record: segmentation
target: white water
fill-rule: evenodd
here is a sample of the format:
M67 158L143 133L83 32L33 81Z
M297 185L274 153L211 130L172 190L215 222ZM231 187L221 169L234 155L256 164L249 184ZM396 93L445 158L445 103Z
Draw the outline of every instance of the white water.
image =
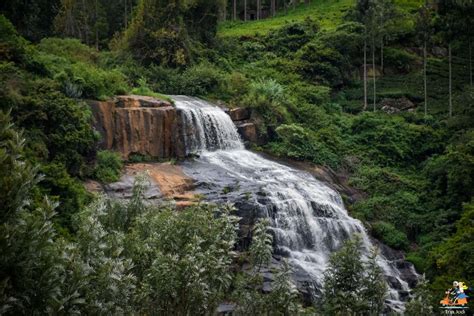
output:
M373 246L361 222L349 216L339 194L309 174L269 160L249 151L245 150L233 122L221 109L201 100L176 95L175 100L176 107L182 111L183 124L191 126L197 132L184 136L188 152L199 152L200 156L192 167L187 169L190 176L204 183L218 183L224 177L223 183L238 183L264 193L265 197L259 206L270 220L276 246L275 252L287 257L294 269L303 272L312 279L317 290L322 288L323 274L327 266L330 254L338 249L344 241L356 233L362 237L365 258ZM386 275L399 281L399 288L409 291L408 284L400 278L400 273L392 262L379 255L378 262ZM392 309L400 311L404 308L397 290L391 288L387 302Z

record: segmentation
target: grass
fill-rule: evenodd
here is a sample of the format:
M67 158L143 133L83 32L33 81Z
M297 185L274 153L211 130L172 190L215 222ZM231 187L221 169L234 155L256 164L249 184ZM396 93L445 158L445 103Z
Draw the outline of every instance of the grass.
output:
M295 8L289 9L287 15L283 9L273 18L269 18L257 21L249 21L245 22L241 21L237 22L230 21L222 23L219 27L218 36L223 37L236 37L262 35L266 34L272 30L277 29L288 23L301 21L309 17L319 22L322 28L327 29L333 28L340 24L344 15L354 4L355 0L313 0L310 5L301 4Z
M273 18L269 18L257 21L256 20L244 22L242 21L228 21L219 25L218 36L223 37L236 37L247 36L264 35L268 33L272 30L277 29L288 23L301 21L309 17L319 22L323 29L332 29L342 23L342 20L347 11L355 5L356 0L312 0L311 5L301 4L294 8L290 8L287 13L283 9ZM396 0L395 3L402 10L410 12L418 8L424 0Z

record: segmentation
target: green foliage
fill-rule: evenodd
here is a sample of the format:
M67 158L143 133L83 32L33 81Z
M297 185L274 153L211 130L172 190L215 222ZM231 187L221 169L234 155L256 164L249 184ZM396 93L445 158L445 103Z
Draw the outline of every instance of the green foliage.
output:
M257 113L261 116L266 124L272 126L278 125L280 123L289 120L289 114L285 105L286 101L283 86L273 79L260 79L250 83L249 93L243 98L242 103L255 109Z
M462 215L460 219L456 223L456 232L432 250L431 254L433 262L431 262L440 275L435 280L436 286L442 287L444 282L450 279L453 280L457 279L464 280L470 286L474 281L474 276L471 268L474 263L474 256L472 252L474 228L472 224L474 219L474 203L472 202L464 204Z
M275 278L272 283L272 291L269 293L262 293L263 279L260 275L255 275L251 276L243 274L237 277L236 284L236 288L233 293L233 297L238 303L236 310L236 315L304 315L303 311L301 307L297 302L298 300L296 291L291 280L291 271L287 262L285 261L281 270L277 271L273 271Z
M135 10L134 18L125 32L122 45L127 50L138 60L148 64L153 62L164 66L181 67L190 64L193 58L194 40L209 40L214 35L217 25L217 15L221 5L221 1L208 1L202 0L186 1L182 0L170 2L163 0L140 0Z
M404 50L400 49L392 48L389 47L384 49L384 65L387 67L392 67L399 72L408 72L416 66L415 64L420 59L415 55Z
M27 42L23 38L19 36L13 25L11 23L5 16L0 14L0 43L2 43L0 47L0 59L4 60L8 60L19 61L21 60L25 51Z
M301 23L294 23L288 24L278 29L271 31L268 35L266 44L269 49L280 55L284 55L292 52L296 52L301 47L313 39L318 29L318 25L314 21L308 18Z
M94 171L94 176L100 181L104 183L114 182L119 180L123 164L120 154L106 150L97 152L96 163L96 167Z
M291 125L280 125L276 130L281 142L271 144L270 148L279 155L293 158L301 160L305 159L310 160L316 163L323 164L335 167L340 163L340 158L337 153L342 146L342 141L337 129L333 127L320 129L317 133L310 130L292 123Z
M419 280L417 285L413 291L413 296L411 300L406 304L406 309L405 314L408 316L428 316L433 315L433 308L430 304L433 300L431 293L430 293L428 281L426 279L424 273Z
M376 115L368 113L364 113L353 120L351 130L353 137L353 142L358 145L366 148L365 156L371 161L381 165L399 165L408 164L425 159L430 155L439 151L441 147L439 133L429 126L411 123L400 117Z
M62 90L67 96L75 98L81 98L79 97L102 99L118 94L125 94L129 89L128 85L123 74L117 70L113 69L103 69L96 64L97 53L84 44L81 44L79 40L69 39L44 39L37 47L39 52L34 56L35 61L43 67L49 77L59 82L62 86Z
M408 239L406 235L395 228L392 224L380 221L381 222L375 222L372 226L372 232L374 236L382 241L387 245L393 248L398 249L406 249L408 246Z
M352 239L347 240L341 248L331 256L328 267L325 273L324 285L322 303L323 310L325 315L333 315L366 313L370 313L376 315L381 312L387 289L381 268L376 263L377 252L373 251L367 263L362 262L362 242L360 237L356 236Z
M269 264L271 259L272 253L272 236L267 232L268 220L259 220L254 226L252 243L249 250L250 256L250 261L254 267L258 269Z

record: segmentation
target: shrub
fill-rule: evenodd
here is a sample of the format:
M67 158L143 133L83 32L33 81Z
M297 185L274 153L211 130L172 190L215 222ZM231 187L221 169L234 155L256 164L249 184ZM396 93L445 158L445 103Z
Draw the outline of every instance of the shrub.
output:
M337 151L332 148L334 144L340 142L339 136L334 135L334 129L322 130L319 134L295 124L286 125L284 124L275 129L279 137L279 142L271 143L271 148L279 155L302 160L304 159L312 161L315 163L328 166L335 167L341 162Z
M0 60L21 61L26 48L27 41L20 36L18 34L11 22L3 15L0 14Z
M404 72L409 72L413 68L415 63L417 62L418 58L417 56L402 49L386 47L384 50L384 62L387 67L392 67L399 71Z
M267 44L271 50L277 52L280 56L294 52L314 38L316 33L318 32L319 26L312 20L308 18L302 22L293 23L287 24L269 33L266 40Z
M373 235L377 238L383 241L387 245L396 249L406 249L408 246L408 238L404 233L397 229L391 224L386 222L381 221L373 224L372 229Z
M283 86L279 84L276 80L270 79L260 79L255 81L251 82L248 94L243 98L242 103L247 106L254 108L264 121L268 125L273 127L283 122L291 120L286 107L287 106L287 102L284 91Z
M62 89L65 94L70 97L77 98L81 97L103 99L118 94L124 94L130 89L123 73L115 69L102 69L96 62L98 53L76 40L66 39L44 39L38 46L38 53L33 56L35 63L42 65L46 71L48 76L56 80L62 85Z
M114 182L119 180L121 172L123 165L122 160L119 154L111 151L104 150L97 153L97 157L96 166L94 173L95 178L104 183Z
M212 65L207 63L202 63L197 65L196 65L189 68L182 74L181 78L181 82L180 93L183 94L195 96L201 96L210 93L214 92L218 89L220 85L223 80L223 76L219 69Z

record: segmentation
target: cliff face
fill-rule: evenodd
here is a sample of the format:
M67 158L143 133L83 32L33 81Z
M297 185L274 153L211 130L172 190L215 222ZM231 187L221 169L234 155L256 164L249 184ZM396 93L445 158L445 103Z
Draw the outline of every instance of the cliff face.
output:
M91 101L90 105L96 121L95 126L102 136L101 147L103 148L120 152L125 159L134 153L150 156L156 158L165 158L184 157L184 152L183 143L179 132L177 111L170 103L152 98L140 96L119 96L111 101Z

